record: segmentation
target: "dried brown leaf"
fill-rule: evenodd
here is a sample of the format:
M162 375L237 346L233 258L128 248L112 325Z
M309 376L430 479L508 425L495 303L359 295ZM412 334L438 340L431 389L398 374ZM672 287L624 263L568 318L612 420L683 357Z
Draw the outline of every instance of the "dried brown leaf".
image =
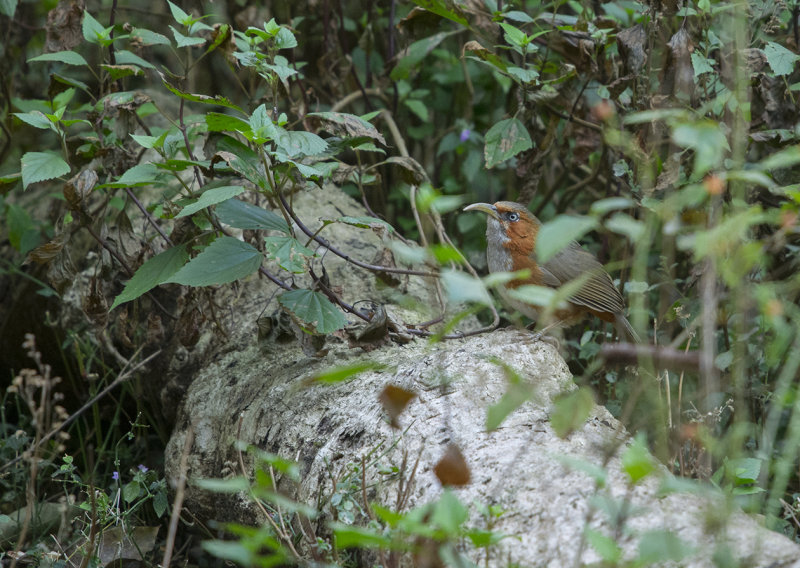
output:
M399 166L403 181L411 185L419 185L428 180L427 174L422 166L414 159L410 157L393 156L386 159L384 163L392 164Z
M101 281L95 277L91 277L88 291L82 300L82 309L92 323L99 327L105 327L108 321L108 304L102 289Z
M635 75L645 66L647 58L646 49L646 43L647 37L644 28L640 23L630 28L620 31L617 36L617 44L624 61L626 74L631 75Z
M98 553L100 561L103 566L123 560L144 560L144 555L151 551L155 548L157 535L159 530L159 526L145 527L139 527L113 527L102 531L102 538Z
M60 0L56 7L48 12L46 27L46 37L45 53L49 53L70 50L83 42L82 25L82 20L85 4L83 0Z
M38 264L46 264L50 262L60 254L69 238L68 232L62 231L55 236L52 240L30 251L25 262L34 262Z
M444 455L437 463L434 467L434 472L441 483L445 486L464 486L470 483L471 473L464 457L459 447L455 444L451 443L446 450Z
M398 419L408 405L416 396L415 392L388 383L379 395L379 400L389 416L391 426L396 429L400 427Z
M74 211L85 213L83 205L84 200L91 192L98 180L97 174L94 170L88 169L80 172L66 183L63 190L63 194L70 209Z

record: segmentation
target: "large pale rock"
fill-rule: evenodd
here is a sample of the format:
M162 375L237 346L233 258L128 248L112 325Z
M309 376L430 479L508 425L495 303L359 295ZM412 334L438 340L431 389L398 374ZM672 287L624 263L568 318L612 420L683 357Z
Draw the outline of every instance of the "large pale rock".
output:
M721 514L726 504L718 494L657 494L666 470L631 486L618 458L629 437L604 407L596 407L584 427L562 440L553 433L548 416L554 395L574 388L567 366L552 346L542 342L526 342L518 331L499 332L436 344L420 341L404 346L388 346L367 354L338 345L322 359L305 358L296 347L270 345L252 339L200 371L187 392L166 457L168 476L177 476L189 426L195 433L188 460L190 478L214 478L236 473L238 458L234 443L238 440L298 461L303 475L300 484L281 483L281 488L295 499L321 507L323 514L315 528L323 534L334 482L367 456L368 499L390 507L396 503L398 484L378 472L380 466L405 467L406 480L418 456L419 463L407 505L411 507L435 500L443 491L432 470L450 443L459 445L471 469L472 483L455 491L462 503L499 504L505 511L493 529L513 536L492 548L489 566L571 566L600 561L598 554L581 539L587 526L615 538L628 558L635 558L642 534L655 530L670 530L692 553L680 566L711 566L714 551L727 545L733 557L748 566L800 566L800 547L740 512ZM508 387L504 369L491 360L494 356L535 386L536 396L508 417L497 431L485 431L487 406L497 402ZM244 494L228 499L189 486L186 503L195 513L220 519L259 522L258 513ZM418 395L400 418L401 430L391 429L378 400L379 392L389 383L413 390ZM365 359L388 365L386 370L366 372L343 384L307 386L304 381L326 370ZM590 476L562 464L565 456L607 469L606 487L598 489ZM593 505L600 502L625 504L627 514L617 522ZM480 527L482 518L473 512L471 523ZM621 447L606 463L609 448ZM359 490L351 498L361 502Z

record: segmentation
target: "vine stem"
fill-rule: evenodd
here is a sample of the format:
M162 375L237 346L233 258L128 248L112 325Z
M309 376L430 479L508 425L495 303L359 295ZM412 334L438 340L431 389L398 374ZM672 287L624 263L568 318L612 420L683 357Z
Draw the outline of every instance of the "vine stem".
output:
M432 272L427 272L416 270L387 267L366 263L353 258L333 245L328 241L307 227L298 217L282 193L277 193L281 204L293 221L303 233L337 256L352 264L364 269L376 272L383 272L410 275L425 277L438 278L438 273Z

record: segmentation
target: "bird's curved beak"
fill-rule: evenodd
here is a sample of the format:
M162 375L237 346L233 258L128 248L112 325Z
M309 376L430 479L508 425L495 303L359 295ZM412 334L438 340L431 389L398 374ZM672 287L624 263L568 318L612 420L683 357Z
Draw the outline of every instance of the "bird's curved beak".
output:
M499 220L499 216L496 206L486 203L475 203L464 207L463 211L480 211L485 213L497 220Z

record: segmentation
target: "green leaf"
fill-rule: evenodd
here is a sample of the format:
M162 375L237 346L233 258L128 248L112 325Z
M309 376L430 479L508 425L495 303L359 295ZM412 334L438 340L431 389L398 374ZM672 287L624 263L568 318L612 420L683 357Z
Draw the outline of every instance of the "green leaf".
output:
M631 242L636 243L644 234L646 229L644 223L635 219L629 215L621 212L618 212L608 219L605 223L606 228L617 233L627 236Z
M350 365L338 367L313 376L306 382L316 382L328 384L335 384L349 380L362 373L370 371L378 371L386 369L386 365L373 361L365 361Z
M508 416L533 397L534 391L531 385L521 382L509 384L507 389L498 402L488 407L486 421L486 431L492 431L497 429Z
M48 180L68 174L70 171L70 166L60 157L56 154L48 152L26 152L21 159L21 171L23 186L24 190L32 183Z
M535 21L531 18L526 12L512 10L505 13L503 15L504 18L523 23L531 23Z
M219 95L214 97L200 94L192 94L181 91L164 80L163 84L168 90L179 97L189 101L221 106L234 109L243 112L241 108L231 102L225 97Z
M655 530L644 533L641 537L639 544L639 554L638 561L644 565L650 565L661 564L669 562L679 562L684 558L693 553L693 548L683 541L670 531L666 530Z
M162 147L168 133L166 130L164 133L157 137L156 136L140 135L130 134L131 138L132 138L141 146L149 149Z
M244 539L232 541L214 540L204 540L201 544L203 550L211 555L221 559L229 561L242 566L252 566L263 561L263 557L251 551L249 547L244 544ZM264 541L270 541L275 540L270 537L265 536ZM276 542L273 549L278 550L279 545Z
M442 270L441 279L449 300L455 304L466 302L478 303L487 306L492 305L492 300L484 284L478 279L464 272L451 269Z
M209 189L203 192L197 201L183 208L176 216L176 218L187 216L203 209L203 208L223 202L242 193L245 189L241 186L233 186L229 185Z
M216 207L216 214L222 222L233 227L241 229L262 230L274 230L289 234L290 230L285 220L271 211L262 208L242 201L237 199L231 199L222 203Z
M156 181L159 174L159 169L153 164L148 162L134 166L123 173L117 181L99 185L98 188L103 188L107 187L116 188L134 187L152 184Z
M546 262L571 243L579 239L597 226L597 220L592 217L565 215L561 215L541 226L536 241L536 252L537 258L540 263Z
M371 506L377 517L382 521L392 528L396 527L399 522L403 519L404 515L382 506L372 501Z
M546 286L532 285L523 285L516 288L508 290L509 297L520 301L544 308L558 303L561 294L554 289ZM489 275L493 277L490 281L496 281L496 274Z
M635 201L629 198L623 197L612 197L599 200L592 203L590 210L591 214L601 216L606 214L611 211L630 208L636 205Z
M405 99L404 104L423 122L428 122L429 118L428 108L422 101L414 99Z
M332 134L345 138L349 138L368 137L381 143L386 145L386 141L382 134L370 123L361 117L352 114L335 112L316 112L307 114L307 118L311 118L321 123L321 128Z
M565 466L576 471L582 472L592 478L599 488L606 487L607 478L608 474L607 470L600 466L593 463L573 456L565 455L557 455L553 457Z
M44 54L28 59L28 62L39 62L43 61L52 62L54 61L64 63L68 65L79 66L88 66L88 63L83 56L73 51L60 51L62 52L48 53Z
M522 48L526 46L529 42L526 34L514 26L505 22L501 22L499 26L503 27L505 40L512 45Z
M202 478L193 480L193 485L203 490L215 493L233 494L245 491L249 491L251 487L250 481L244 477L239 476L225 479L215 478Z
M503 162L516 155L533 147L530 136L522 123L516 118L502 120L497 123L486 133L484 154L486 162L486 167L490 169L496 165Z
M153 32L153 31L141 28L133 28L130 33L131 39L145 46L156 45L171 45L171 41L165 36L159 33Z
M173 159L169 159L163 162L157 162L153 164L160 170L175 171L183 171L196 166L207 168L210 166L210 161L206 160L195 160Z
M720 353L716 356L714 360L714 364L719 370L724 371L732 364L733 360L733 350L729 350Z
M75 88L71 88L62 92L52 98L53 107L58 110L56 111L61 113L60 118L63 114L65 108L74 97L75 93ZM84 121L88 124L92 124L87 121Z
M473 545L479 548L487 548L496 544L505 538L509 538L511 536L497 531L475 530L467 530L466 535L470 540Z
M259 464L259 468L265 471L271 467L275 470L284 474L292 480L296 482L300 482L300 469L297 463L270 452L265 451L255 446L247 444L240 440L236 444L239 449L247 450ZM267 485L271 488L271 482Z
M116 63L123 65L135 65L147 69L156 69L156 67L151 63L131 52L126 50L117 50L115 53Z
M313 507L301 502L295 501L281 494L265 488L268 486L271 488L271 483L268 485L261 481L258 486L253 489L256 496L267 501L285 512L291 514L298 513L310 519L316 518L319 514Z
M633 125L656 121L666 121L682 119L687 120L687 113L685 110L673 108L666 108L664 109L659 109L636 112L626 115L623 119L623 125Z
M457 23L464 27L469 28L469 23L458 4L454 2L448 2L441 0L414 0L415 4L433 13Z
M727 139L717 122L709 120L701 120L693 122L677 124L672 131L672 140L680 146L694 150L695 154L695 159L693 177L697 178L720 165L725 151L730 149Z
M0 195L5 195L10 189L14 187L21 178L21 172L12 173L3 175L0 175Z
M391 544L391 540L380 533L370 529L345 524L338 522L333 522L329 524L334 534L334 542L337 549L352 548L388 548Z
M110 310L123 303L136 299L158 285L165 282L172 276L185 264L189 257L185 246L180 245L166 250L148 260L139 267L125 286L122 292L115 298Z
M172 26L170 25L169 27L173 34L177 47L188 47L201 45L205 43L205 39L201 37L186 36L181 33Z
M449 36L459 32L455 31L440 32L429 37L414 42L403 52L398 55L399 59L396 65L391 71L390 76L392 80L396 81L408 78L411 70L417 66L427 55L445 39Z
M790 75L793 71L796 63L800 56L780 44L773 42L768 42L763 50L769 65L776 76Z
M76 79L62 76L57 73L52 73L51 76L54 81L74 87L78 88L82 90L90 96L94 96L88 85Z
M739 458L727 460L724 465L726 472L729 476L737 485L744 484L750 484L754 483L758 480L762 466L762 460L757 458Z
M709 62L711 61L701 54L695 51L691 55L691 60L694 71L695 78L705 73L713 73L714 69Z
M321 334L327 334L342 328L348 323L340 310L335 306L321 293L304 289L285 292L278 299L282 306L294 314L297 318L306 323L311 330Z
M17 0L0 0L0 14L6 16L10 19L14 17L15 12L18 2Z
M534 69L525 69L517 67L507 67L506 73L519 82L523 84L534 82L539 77L539 73Z
M263 257L259 251L250 245L232 237L223 236L218 238L185 265L174 275L166 281L191 286L205 286L228 283L245 277L255 272L260 267Z
M647 447L645 439L643 435L637 435L633 442L624 452L621 459L623 469L628 475L631 480L631 482L635 484L655 471L655 465Z
M44 113L35 110L27 113L13 113L17 118L29 125L41 129L54 129L53 122Z
M171 13L173 17L176 22L182 25L187 26L191 25L193 18L178 6L169 0L167 0Z
M304 131L288 131L276 126L277 134L275 141L280 148L283 149L290 158L295 158L301 156L311 156L323 153L328 147L327 142L315 134Z
M800 145L794 145L772 154L756 164L755 168L765 171L770 171L776 169L781 169L791 167L800 163Z
M168 507L168 500L166 490L155 492L153 499L153 508L157 518L161 518L165 513Z
M432 523L444 531L446 535L456 537L462 524L468 519L468 510L450 490L445 490L434 506L433 514L431 519Z
M553 408L551 414L551 424L555 432L559 437L564 438L572 432L582 428L594 407L594 400L591 390L585 387L582 387L570 393L560 397L554 402Z
M263 166L257 155L244 145L230 138L227 138L218 144L218 148L225 146L231 146L235 147L238 144L240 148L229 151L218 151L214 157L214 164L220 159L225 161L232 170L238 173L261 189L267 192L272 192L269 183L265 175Z
M276 49L288 49L296 47L298 43L293 33L289 29L284 26L281 26L274 38Z
M6 221L8 229L8 238L10 243L20 254L25 255L39 244L40 234L29 213L26 209L13 203L8 203L6 211Z
M84 14L82 24L82 32L84 37L89 43L106 45L110 43L109 38L110 32L112 28L104 28L88 11L84 10Z
M299 73L298 71L291 67L288 61L284 56L276 55L272 64L262 64L268 69L277 75L286 88L288 89L289 85L287 79L292 76Z
M613 565L616 565L622 557L622 550L613 538L605 535L598 531L587 527L585 531L586 540L597 552L604 561Z
M100 67L109 74L110 80L115 80L133 75L144 75L144 73L138 66L132 65L115 65L101 64Z
M508 62L493 52L487 49L481 44L475 40L467 42L463 47L462 50L466 57L485 64L504 73L507 72L508 66ZM474 54L474 56L466 56L466 52L470 52Z
M132 481L123 486L123 498L126 503L131 503L136 500L140 496L141 492L141 488L140 484L136 481Z
M394 228L387 222L381 219L369 216L345 216L330 220L326 220L330 222L338 222L359 228L370 229L377 232L387 231L388 233L394 232Z
M213 33L213 41L209 45L206 51L206 54L216 49L221 45L230 38L231 28L228 24L222 24Z
M260 144L277 137L278 131L278 127L275 125L265 104L262 104L257 107L250 116L248 123L248 129L242 132L252 141Z
M307 248L294 238L289 236L269 236L265 238L265 248L268 258L277 262L280 267L285 270L292 273L301 274L305 272L306 263L304 259L314 257L314 251Z
M224 131L233 132L245 132L249 130L250 126L246 121L234 116L220 113L211 112L206 114L205 118L209 133L210 132L220 132Z

